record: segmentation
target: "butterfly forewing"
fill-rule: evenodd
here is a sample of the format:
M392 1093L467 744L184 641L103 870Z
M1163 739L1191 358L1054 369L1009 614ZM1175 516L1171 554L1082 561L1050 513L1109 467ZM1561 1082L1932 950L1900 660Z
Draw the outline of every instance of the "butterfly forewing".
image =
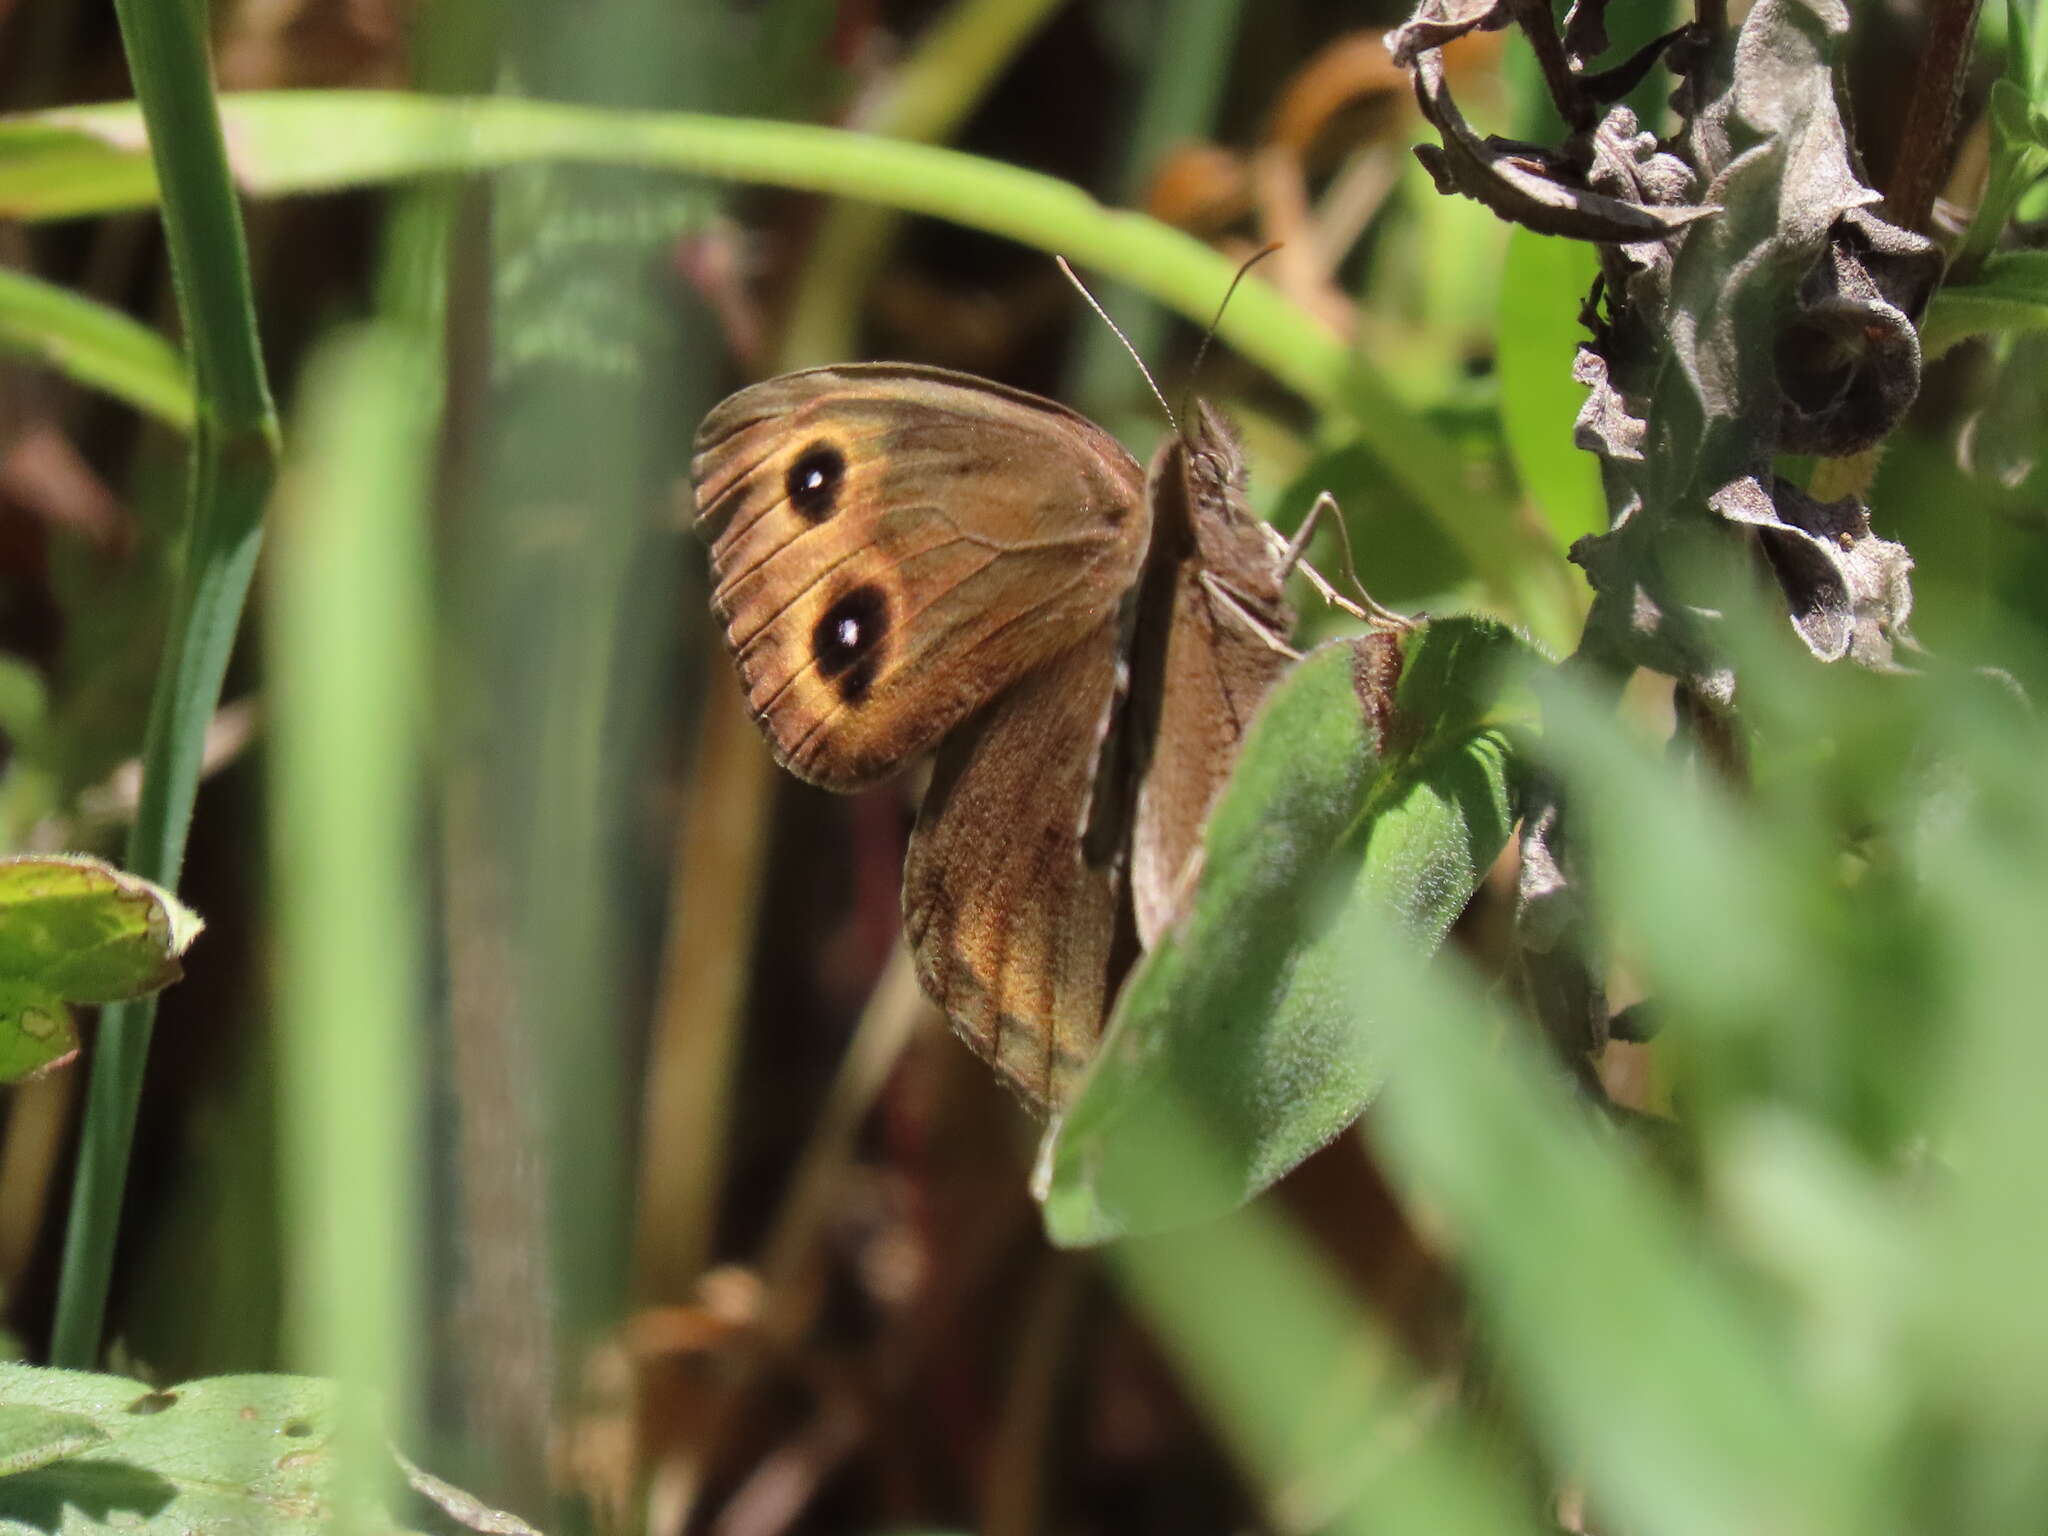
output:
M874 364L790 374L736 393L703 421L694 465L699 527L712 541L715 604L750 704L784 765L826 787L850 788L879 779L922 753L1021 678L1098 631L1132 582L1147 541L1143 473L1118 443L1080 416L1039 398L938 370Z

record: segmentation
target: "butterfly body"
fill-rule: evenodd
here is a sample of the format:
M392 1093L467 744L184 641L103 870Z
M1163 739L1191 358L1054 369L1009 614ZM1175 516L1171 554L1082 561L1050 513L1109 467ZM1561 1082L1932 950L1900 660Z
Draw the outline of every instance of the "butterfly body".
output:
M901 364L821 368L772 379L729 397L700 426L694 467L699 528L712 542L715 611L734 655L749 706L784 766L831 789L858 789L935 750L934 773L905 859L904 926L921 982L962 1034L1036 1108L1058 1107L1085 1070L1122 969L1170 923L1199 863L1200 828L1255 708L1287 662L1286 555L1243 505L1241 457L1206 407L1158 452L1149 475L1102 429L1058 404L965 375Z

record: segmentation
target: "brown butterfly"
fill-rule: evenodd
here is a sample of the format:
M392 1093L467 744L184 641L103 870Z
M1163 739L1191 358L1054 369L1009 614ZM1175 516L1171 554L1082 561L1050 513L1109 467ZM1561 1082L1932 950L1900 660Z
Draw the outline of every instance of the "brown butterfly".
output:
M1294 554L1244 505L1242 455L1206 405L1157 452L1149 474L1103 429L1057 403L964 374L905 364L818 368L774 378L728 397L700 425L693 468L699 529L711 542L714 602L752 711L784 767L835 791L865 787L936 749L934 773L906 854L904 923L920 980L970 1045L1040 1112L1064 1104L1087 1066L1122 970L1172 922L1198 868L1201 828L1257 707L1287 665L1293 616L1283 588Z

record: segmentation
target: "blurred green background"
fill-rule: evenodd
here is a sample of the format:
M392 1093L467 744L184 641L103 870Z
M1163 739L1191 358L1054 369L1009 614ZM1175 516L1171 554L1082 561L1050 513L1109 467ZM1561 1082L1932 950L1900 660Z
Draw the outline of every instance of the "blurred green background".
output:
M1025 1187L1035 1131L905 981L895 914L910 787L833 799L779 776L738 706L687 523L689 443L701 413L738 383L808 362L891 356L965 369L1058 396L1147 452L1164 428L1136 372L1051 264L1072 255L1175 399L1233 265L1281 240L1195 382L1243 427L1257 508L1287 527L1331 489L1373 596L1400 609L1488 610L1569 651L1586 596L1563 551L1607 522L1594 460L1571 447L1571 352L1592 258L1435 193L1407 149L1425 131L1378 38L1397 8L1306 0L748 0L216 0L209 33L284 455L252 620L228 667L180 890L210 925L159 1013L112 1273L110 1359L152 1379L291 1368L374 1380L420 1461L553 1530L1092 1532L1354 1529L1676 1531L2022 1531L2048 1522L2041 931L2048 923L2037 726L1971 667L2048 684L2048 483L2039 338L1960 346L1935 368L1871 495L1878 529L1916 554L1916 623L1940 676L1918 691L1820 675L1768 649L1756 796L1736 807L1562 696L1559 771L1594 789L1624 967L1663 1002L1660 1042L1609 1048L1608 1094L1661 1126L1644 1145L1586 1131L1540 1067L1451 982L1399 981L1459 1045L1242 1219L1093 1256L1050 1250ZM122 332L97 353L0 288L0 818L12 846L120 850L179 563L192 394L164 344ZM127 162L62 153L15 120L0 135L3 263L180 341L164 239ZM47 1356L86 1070L10 1089L0 1133L0 1285L20 1351ZM18 114L130 96L116 16L96 0L0 2L0 111ZM955 146L1150 213L1218 254L956 165L776 157L681 113L785 120ZM1527 51L1496 33L1451 51L1459 100L1485 129L1552 135ZM1904 94L1926 6L1858 7L1844 76L1859 106ZM1983 155L1982 99L2007 35L1993 15L1966 96L1957 196ZM1482 892L1456 938L1483 977L1500 966L1508 884ZM473 135L370 92L497 98L513 109ZM1881 187L1899 118L1870 107L1854 123ZM1648 2L1609 18L1619 51L1673 23ZM520 102L568 103L654 115L551 121ZM819 197L818 184L866 190L924 215ZM1627 723L1669 727L1646 680ZM1661 73L1637 104L1663 122Z

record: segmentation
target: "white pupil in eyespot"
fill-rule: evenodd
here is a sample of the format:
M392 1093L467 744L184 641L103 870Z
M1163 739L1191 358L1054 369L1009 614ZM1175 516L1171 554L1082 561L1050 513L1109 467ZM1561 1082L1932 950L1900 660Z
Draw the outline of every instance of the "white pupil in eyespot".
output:
M816 492L824 486L827 478L822 469L814 467L804 474L802 481L802 491L807 494Z
M849 617L841 619L837 627L836 638L840 647L849 651L857 647L860 639L860 629L856 620Z

